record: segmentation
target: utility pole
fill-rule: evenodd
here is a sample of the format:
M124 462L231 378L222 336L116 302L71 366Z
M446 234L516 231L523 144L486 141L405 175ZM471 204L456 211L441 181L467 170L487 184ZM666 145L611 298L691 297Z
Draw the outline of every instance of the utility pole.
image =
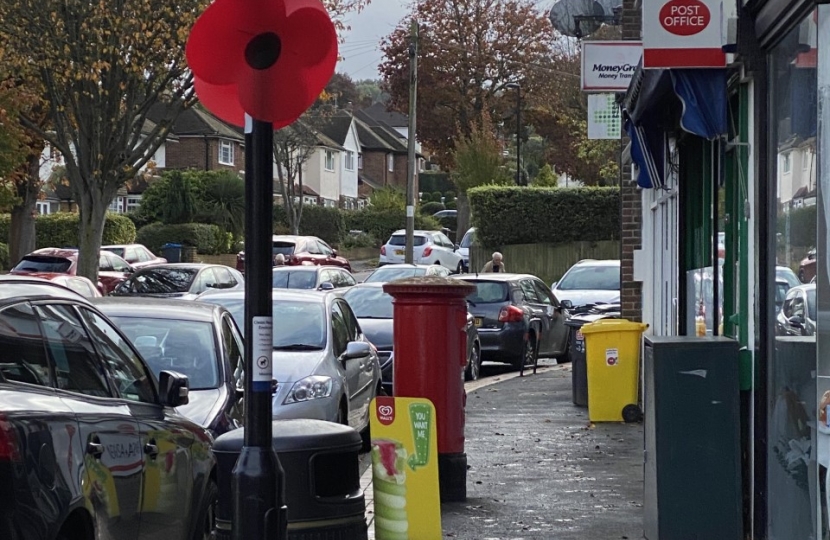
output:
M517 134L516 132L517 140L516 144L517 154L517 163L516 184L520 186L524 185L522 173L522 155L521 151L522 137L521 104L521 86L517 84L517 110L516 114L517 118Z
M417 96L417 71L418 37L419 31L417 21L413 17L411 25L409 52L410 72L408 125L408 145L406 207L406 233L405 260L406 264L412 264L414 257L414 227L415 193L416 155L416 118Z

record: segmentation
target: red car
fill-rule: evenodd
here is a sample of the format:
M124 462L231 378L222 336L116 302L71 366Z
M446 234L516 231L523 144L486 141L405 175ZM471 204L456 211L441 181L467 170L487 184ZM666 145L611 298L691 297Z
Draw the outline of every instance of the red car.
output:
M274 235L272 239L272 252L274 256L281 254L285 257L286 265L327 265L341 267L351 271L351 267L348 260L338 255L336 251L325 242L317 237L311 236ZM245 272L245 255L243 250L237 254L236 267L238 271Z
M142 244L129 244L125 245L114 245L102 246L101 250L105 250L115 254L119 257L123 259L135 269L141 268L158 264L164 264L168 262L167 259L157 256Z
M43 248L24 256L9 273L15 275L26 275L50 279L56 275L76 275L77 268L78 250L69 248ZM102 250L99 257L99 288L101 293L105 295L112 291L118 284L126 280L135 270L125 261L111 252Z

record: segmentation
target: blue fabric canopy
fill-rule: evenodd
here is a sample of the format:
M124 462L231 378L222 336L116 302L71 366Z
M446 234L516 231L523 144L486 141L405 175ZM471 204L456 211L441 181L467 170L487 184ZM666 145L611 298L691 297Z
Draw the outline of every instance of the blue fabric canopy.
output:
M675 101L674 111L679 100L681 107L679 126L685 131L711 141L727 132L727 86L725 69L711 69L644 70L640 64L623 102L623 116L624 128L631 139L631 155L633 163L639 168L637 182L641 188L662 188L665 184L665 131L670 128L666 121L667 112L673 108L666 106L667 98Z

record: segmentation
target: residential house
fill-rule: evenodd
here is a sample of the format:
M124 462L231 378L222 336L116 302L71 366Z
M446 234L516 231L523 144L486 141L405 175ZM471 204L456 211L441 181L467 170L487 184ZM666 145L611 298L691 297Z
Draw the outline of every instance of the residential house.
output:
M340 156L340 198L339 203L342 208L349 209L361 208L363 204L360 200L358 187L359 181L359 165L362 161L362 152L355 119L348 111L340 111L329 118L325 119L320 128L320 132L341 147Z
M362 110L355 113L355 121L357 132L361 145L363 159L359 166L359 181L364 192L382 187L391 186L401 189L406 189L407 182L408 148L406 137L394 128L381 120L377 120ZM418 174L420 167L416 167L415 184L415 192L418 193ZM424 157L418 152L417 157L422 163Z

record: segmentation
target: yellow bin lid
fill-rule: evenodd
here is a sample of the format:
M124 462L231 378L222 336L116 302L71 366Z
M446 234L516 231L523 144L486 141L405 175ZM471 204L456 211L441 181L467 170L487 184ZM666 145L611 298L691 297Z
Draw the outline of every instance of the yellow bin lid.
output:
M625 319L602 319L581 326L581 333L586 334L609 332L632 331L642 332L647 329L649 325L645 323L635 322Z

